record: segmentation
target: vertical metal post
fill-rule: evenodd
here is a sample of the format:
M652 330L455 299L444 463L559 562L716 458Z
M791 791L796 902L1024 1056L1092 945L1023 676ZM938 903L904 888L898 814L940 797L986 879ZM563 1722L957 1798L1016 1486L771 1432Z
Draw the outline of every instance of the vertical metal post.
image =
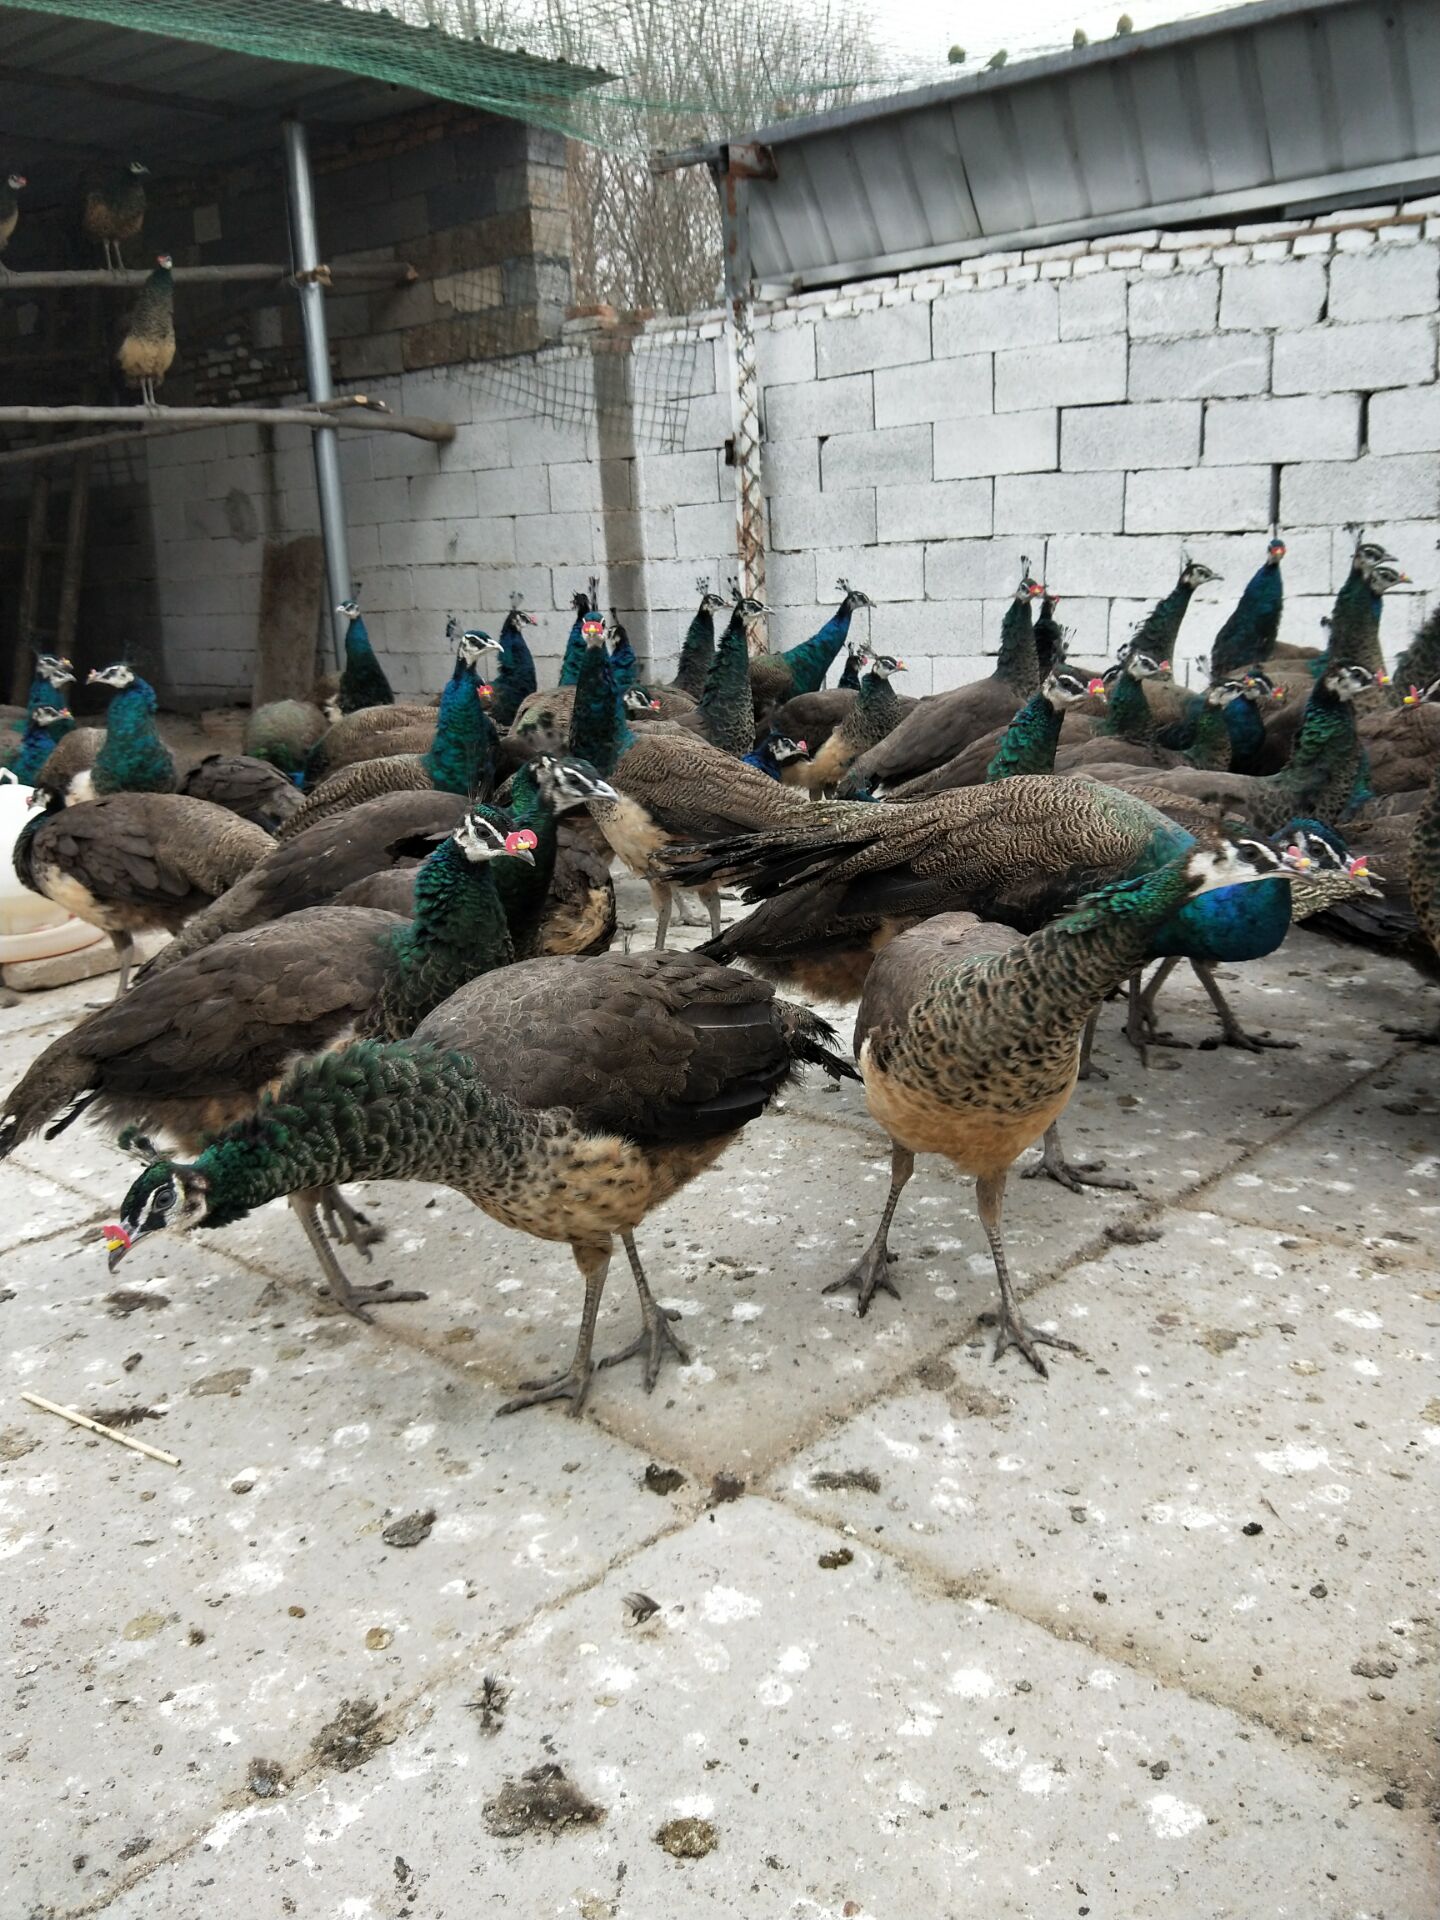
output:
M323 288L314 273L322 264L318 247L306 128L297 118L283 121L292 264L297 280L309 395L316 403L333 399ZM312 433L322 537L332 610L352 595L352 585L342 484L338 458L338 437L335 429L321 428ZM336 660L342 659L346 619L331 611Z
M51 476L49 470L41 470L33 477L19 596L16 652L12 671L11 701L23 706L33 673L33 652L40 637L39 614L46 542L48 537L51 491Z
M719 179L724 267L731 349L733 450L737 495L737 539L741 587L745 593L763 601L766 575L766 535L761 453L759 386L752 313L754 292L747 182L753 178L774 178L774 160L765 148L736 144L728 148L725 167Z
M62 657L70 657L74 650L84 566L93 455L86 450L74 455L54 649Z

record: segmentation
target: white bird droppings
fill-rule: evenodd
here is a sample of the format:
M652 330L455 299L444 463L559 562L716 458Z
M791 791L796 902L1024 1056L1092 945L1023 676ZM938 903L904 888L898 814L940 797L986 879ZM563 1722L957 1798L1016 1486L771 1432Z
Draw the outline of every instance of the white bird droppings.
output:
M996 1690L995 1683L989 1674L979 1668L964 1668L956 1671L949 1679L949 1691L963 1699L982 1700L990 1698Z
M1291 1443L1276 1450L1255 1454L1256 1461L1265 1471L1286 1474L1311 1472L1330 1464L1328 1449Z
M701 1601L701 1616L709 1624L724 1625L758 1616L762 1610L762 1602L731 1587L714 1586L705 1593Z
M1201 1809L1184 1802L1174 1795L1162 1793L1151 1797L1147 1802L1149 1823L1156 1835L1163 1839L1182 1838L1205 1825L1207 1817Z

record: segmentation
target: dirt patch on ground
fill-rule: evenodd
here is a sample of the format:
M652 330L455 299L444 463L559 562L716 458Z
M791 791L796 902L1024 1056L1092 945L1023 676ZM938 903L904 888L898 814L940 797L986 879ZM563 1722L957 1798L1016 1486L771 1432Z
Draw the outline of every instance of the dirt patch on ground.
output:
M253 1379L252 1369L244 1366L219 1371L204 1377L191 1386L190 1392L195 1398L219 1395L237 1395Z
M811 1487L818 1491L862 1491L878 1494L881 1490L880 1476L872 1468L850 1468L835 1470L820 1470L811 1475Z
M577 1826L597 1824L605 1819L607 1810L588 1799L557 1764L547 1763L528 1770L519 1781L507 1781L497 1796L483 1806L484 1825L496 1837L515 1838L537 1833L553 1833Z
M170 1297L159 1293L137 1289L120 1289L104 1296L111 1317L124 1318L137 1311L156 1311L170 1306Z
M364 1764L381 1746L392 1743L396 1735L382 1725L377 1704L367 1699L343 1699L332 1719L323 1726L312 1742L311 1751L315 1760L325 1767L340 1771L350 1771Z
M422 1543L430 1534L437 1516L435 1510L431 1509L404 1516L383 1529L382 1539L386 1545L395 1548L410 1548Z
M656 1843L666 1852L677 1859L697 1859L707 1856L718 1845L718 1832L710 1821L695 1817L673 1819L659 1828L653 1837Z

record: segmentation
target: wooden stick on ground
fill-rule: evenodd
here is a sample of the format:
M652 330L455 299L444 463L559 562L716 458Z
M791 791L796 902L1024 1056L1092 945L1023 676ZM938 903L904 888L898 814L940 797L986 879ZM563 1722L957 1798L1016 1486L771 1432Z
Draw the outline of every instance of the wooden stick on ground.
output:
M95 1420L84 1414L53 1402L35 1393L24 1391L20 1398L38 1409L60 1417L73 1424L165 1464L178 1468L181 1464L178 1457Z

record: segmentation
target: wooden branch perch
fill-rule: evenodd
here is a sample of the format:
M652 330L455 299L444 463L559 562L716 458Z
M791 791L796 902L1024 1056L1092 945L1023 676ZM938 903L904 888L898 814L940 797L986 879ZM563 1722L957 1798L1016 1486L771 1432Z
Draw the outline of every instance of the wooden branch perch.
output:
M416 416L393 415L378 410L378 404L354 396L319 407L287 408L242 407L158 408L151 413L135 407L72 406L51 408L32 406L0 407L0 430L7 426L58 426L112 423L123 430L101 435L88 435L0 452L0 467L61 457L88 447L231 424L317 429L338 427L403 433L432 443L445 444L455 439L455 426L451 422Z
M34 290L87 287L140 288L147 280L149 270L77 269L13 271L0 282L0 292L17 293ZM267 282L282 286L293 279L292 269L280 264L259 263L172 268L172 277L177 284L223 284ZM377 262L373 263L334 263L317 270L314 276L324 283L355 280L404 285L413 284L419 277L417 269L407 262Z

